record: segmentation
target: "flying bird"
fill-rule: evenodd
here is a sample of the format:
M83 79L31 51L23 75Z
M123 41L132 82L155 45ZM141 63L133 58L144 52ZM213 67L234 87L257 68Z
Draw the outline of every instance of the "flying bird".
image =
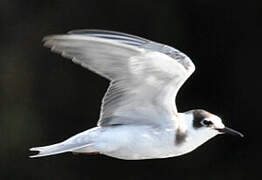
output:
M195 70L195 66L187 55L172 47L136 36L118 32L102 30L76 30L63 35L53 35L43 38L44 46L49 47L53 51L92 71L109 80L110 84L102 100L100 115L97 126L80 133L62 142L47 146L31 148L30 151L38 151L38 154L30 156L31 158L53 155L67 152L91 154L101 154L125 160L137 160L146 159L165 158L183 155L192 151L213 137L219 134L228 133L234 135L243 136L241 133L225 126L220 117L201 109L192 110L182 113L178 112L175 103L176 96L180 88Z

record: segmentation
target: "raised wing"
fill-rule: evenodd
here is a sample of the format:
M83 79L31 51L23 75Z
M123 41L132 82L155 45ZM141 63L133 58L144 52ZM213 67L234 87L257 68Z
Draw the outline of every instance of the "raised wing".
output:
M175 99L177 92L181 86L194 70L194 65L188 57L174 48L138 37L122 33L98 30L89 30L79 31L71 31L69 35L60 35L48 36L44 38L45 46L50 47L54 51L61 54L66 57L73 59L73 61L97 73L110 80L110 85L104 97L102 102L100 118L98 122L98 126L106 126L120 124L153 124L160 125L169 124L172 120L172 118L176 112Z
M73 34L84 35L103 38L117 41L125 44L134 46L138 47L152 51L155 51L163 53L173 58L181 64L182 64L187 71L192 74L195 69L194 65L190 59L185 54L174 48L163 44L152 41L147 39L132 35L124 33L112 31L103 30L89 29L83 30L74 30L69 32L69 34Z

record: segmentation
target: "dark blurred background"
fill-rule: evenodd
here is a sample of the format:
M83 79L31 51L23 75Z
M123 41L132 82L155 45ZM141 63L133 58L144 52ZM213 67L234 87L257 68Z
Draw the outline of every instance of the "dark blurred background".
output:
M261 1L218 1L198 0L188 1L166 0L125 0L110 1L102 0L68 1L56 0L35 1L31 0L23 1L0 0L0 7L0 157L0 179L126 179L131 180L136 179L192 179L225 180L260 179L261 153L261 122L260 118L261 98L261 33L262 7ZM29 159L29 147L47 145L61 141L75 134L95 126L99 115L101 100L108 84L106 80L44 48L41 42L43 36L50 34L64 33L72 29L95 28L120 31L137 35L173 46L187 54L192 59L196 66L196 71L183 87L177 98L178 107L181 112L196 108L206 109L222 117L227 125L245 134L245 138L241 138L224 135L218 136L191 153L183 156L166 159L139 161L123 161L100 155L92 156L79 155L75 156L69 153L37 159Z

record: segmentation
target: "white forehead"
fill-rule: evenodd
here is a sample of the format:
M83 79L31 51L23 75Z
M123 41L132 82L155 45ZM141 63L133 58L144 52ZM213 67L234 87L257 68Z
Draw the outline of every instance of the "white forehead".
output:
M205 119L210 121L214 123L212 124L214 124L215 128L220 128L218 129L222 128L221 129L225 127L220 117L217 116L213 114L211 115L210 116L205 118Z

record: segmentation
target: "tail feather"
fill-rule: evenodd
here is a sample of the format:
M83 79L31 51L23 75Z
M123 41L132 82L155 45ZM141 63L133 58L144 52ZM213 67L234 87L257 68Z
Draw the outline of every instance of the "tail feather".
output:
M38 151L38 154L30 156L28 157L33 158L34 158L46 156L54 155L67 152L71 152L75 150L83 148L88 146L88 144L82 145L80 146L76 144L69 144L60 143L56 144L47 146L39 147L30 148L30 151Z
M99 128L93 128L78 134L60 143L55 144L47 146L39 147L35 147L30 149L30 151L38 151L38 154L30 156L30 158L42 157L45 156L53 155L62 153L69 152L77 151L77 150L85 148L85 151L88 152L93 152L97 151L95 147L94 149L91 139L90 141L89 133L96 133L96 130Z

